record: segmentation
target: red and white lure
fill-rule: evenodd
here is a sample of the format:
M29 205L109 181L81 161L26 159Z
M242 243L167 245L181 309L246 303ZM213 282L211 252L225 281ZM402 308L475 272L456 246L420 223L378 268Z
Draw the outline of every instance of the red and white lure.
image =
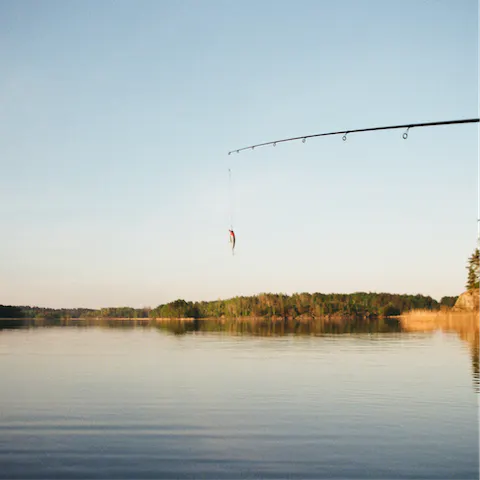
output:
M234 255L234 251L236 240L235 234L233 230L229 229L229 240L232 245L232 255Z

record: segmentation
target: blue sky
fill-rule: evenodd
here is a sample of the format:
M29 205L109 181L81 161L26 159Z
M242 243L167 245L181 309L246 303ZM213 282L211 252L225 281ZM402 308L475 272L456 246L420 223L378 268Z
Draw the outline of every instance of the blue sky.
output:
M60 307L153 306L180 298L196 301L269 292L329 292L382 291L440 296L461 294L466 278L466 260L475 247L477 231L478 124L411 130L407 141L400 130L350 135L346 143L336 136L263 148L228 156L228 150L288 136L385 125L478 117L478 3L472 0L342 1L181 1L1 1L0 6L0 198L0 303ZM231 212L237 237L236 254L232 257L228 240ZM233 170L230 190L227 169Z

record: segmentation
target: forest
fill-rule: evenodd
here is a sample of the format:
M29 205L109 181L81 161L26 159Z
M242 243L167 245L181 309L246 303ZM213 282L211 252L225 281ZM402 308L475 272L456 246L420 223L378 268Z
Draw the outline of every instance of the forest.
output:
M457 297L443 297L439 302L429 296L400 294L356 292L351 294L297 293L292 295L267 293L251 296L240 296L223 300L193 302L180 299L152 308L113 307L99 309L77 308L64 308L58 309L29 306L8 306L0 305L0 318L49 318L53 319L88 318L208 318L262 317L267 318L296 318L302 316L317 318L343 317L364 319L393 316L415 309L437 310L453 306Z

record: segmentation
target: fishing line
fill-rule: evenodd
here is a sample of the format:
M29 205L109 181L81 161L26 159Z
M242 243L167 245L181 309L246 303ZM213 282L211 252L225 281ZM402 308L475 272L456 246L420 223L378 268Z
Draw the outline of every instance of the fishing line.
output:
M229 178L229 187L228 185L229 191L229 207L230 225L230 229L233 230L233 208L234 210L233 202L234 198L233 197L233 190L232 175L230 167L228 170Z
M480 249L480 124L477 130L477 249ZM480 63L477 62L477 78L479 78L480 72ZM480 35L478 38L477 52L480 47Z

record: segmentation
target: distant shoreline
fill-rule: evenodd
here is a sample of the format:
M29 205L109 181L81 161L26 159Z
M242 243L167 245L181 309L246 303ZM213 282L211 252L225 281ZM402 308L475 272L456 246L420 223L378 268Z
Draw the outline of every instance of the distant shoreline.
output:
M275 322L290 321L301 322L328 321L332 322L346 320L352 320L375 321L381 319L389 318L393 319L401 317L401 315L383 316L371 316L367 317L352 315L341 315L337 316L333 315L317 316L302 315L297 317L287 316L283 317L279 316L245 316L197 317L141 317L137 318L131 317L75 317L71 318L51 317L1 317L0 321L56 321L60 322L79 321L98 321L102 320L115 321L127 321L148 323L155 322L161 323L172 321L182 322L209 321L241 321L246 322L267 321Z
M0 317L0 321L56 321L60 323L64 322L87 321L105 321L146 323L185 322L200 322L215 321L221 323L234 321L247 323L268 321L273 323L284 322L298 322L302 323L319 322L336 322L358 320L367 322L388 319L403 321L407 321L413 319L429 321L441 319L460 319L464 317L478 316L478 312L466 312L450 310L413 310L397 315L371 316L347 315L328 315L316 316L305 314L294 317L292 316L247 316L193 317L120 317L92 316L65 318L59 317Z

